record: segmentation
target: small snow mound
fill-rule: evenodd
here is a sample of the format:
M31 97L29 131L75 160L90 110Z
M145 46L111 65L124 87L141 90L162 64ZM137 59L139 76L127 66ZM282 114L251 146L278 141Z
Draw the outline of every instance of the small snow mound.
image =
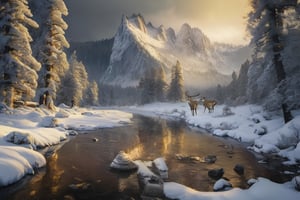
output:
M61 108L69 108L71 107L63 103L61 103L61 105L60 103L58 107Z
M57 119L51 116L45 116L41 122L40 122L38 126L41 127L47 127L52 128L57 126Z
M27 144L34 145L34 138L28 133L21 132L17 131L12 131L14 132L11 132L7 135L5 136L6 140L6 141L16 144Z
M56 113L55 117L58 118L67 118L71 115L69 113L62 109L60 109L59 112Z
M223 107L223 111L222 115L225 116L233 115L235 113L232 112L230 107L229 106L225 106Z
M300 191L300 176L297 176L293 178L292 181L291 181L294 187L297 191Z

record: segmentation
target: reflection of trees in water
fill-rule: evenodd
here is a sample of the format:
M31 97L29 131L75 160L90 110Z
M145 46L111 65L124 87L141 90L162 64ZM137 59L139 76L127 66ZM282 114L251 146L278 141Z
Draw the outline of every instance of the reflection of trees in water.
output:
M170 156L172 149L181 149L183 144L182 140L184 136L184 124L179 123L170 121L170 122L161 119L144 117L140 117L138 123L137 122L138 128L138 135L140 140L140 144L144 145L144 152L148 152L149 158L154 159L154 157L150 157L156 155L166 156Z
M46 184L50 184L49 185L48 189L49 188L51 189L51 193L54 194L55 194L58 192L59 188L59 182L63 173L64 173L64 170L60 169L57 162L58 160L58 154L56 153L54 153L51 157L47 162L48 162L47 167L47 172L45 176Z
M47 159L47 163L45 175L41 177L37 175L37 176L33 178L29 186L31 188L26 190L23 192L30 191L30 194L29 194L32 199L38 199L43 196L47 194L50 196L54 195L58 195L58 193L60 188L60 184L61 177L64 172L58 165L58 155L56 152ZM22 193L19 193L19 196L15 198L17 199L22 199ZM26 192L25 196L28 195Z

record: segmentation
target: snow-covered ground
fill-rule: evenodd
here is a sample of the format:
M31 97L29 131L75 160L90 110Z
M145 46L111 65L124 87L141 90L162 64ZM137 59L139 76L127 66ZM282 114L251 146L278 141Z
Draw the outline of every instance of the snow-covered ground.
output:
M191 125L207 129L210 133L220 136L228 136L247 143L251 144L249 148L257 152L270 153L276 153L289 159L285 164L293 164L300 160L300 111L295 111L293 120L285 125L281 116L277 113L265 113L261 107L253 105L247 105L225 109L222 105L216 106L214 113L204 113L202 105L198 110L198 116L192 116L189 110L187 103L156 103L143 106L139 106L123 107L111 109L98 107L90 109L82 108L69 108L65 106L58 107L57 111L53 112L43 108L19 108L14 110L0 111L0 186L8 185L17 181L27 174L33 174L35 168L43 167L46 163L44 156L35 149L47 146L57 144L66 139L71 134L75 134L70 130L78 130L83 131L106 127L112 127L121 126L131 123L132 113L141 114L154 117L173 118L178 118L184 120ZM164 183L164 192L169 198L184 199L281 199L285 198L294 199L300 199L300 193L294 189L296 180L291 181L284 184L278 184L262 178L258 178L255 184L245 191L238 188L223 192L200 192L176 183ZM300 179L298 175L299 182L300 185Z

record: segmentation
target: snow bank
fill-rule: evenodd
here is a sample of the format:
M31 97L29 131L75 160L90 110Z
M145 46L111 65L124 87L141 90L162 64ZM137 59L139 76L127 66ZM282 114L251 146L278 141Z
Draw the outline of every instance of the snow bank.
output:
M268 199L277 200L288 199L295 200L300 198L300 193L295 190L292 186L292 182L288 182L285 184L278 184L268 180L264 178L258 178L257 182L248 189L244 190L237 188L228 191L218 192L201 192L177 183L172 182L168 182L164 183L164 192L167 197L171 199L188 200L241 200L239 199L248 200L263 200Z
M43 166L45 166L46 162L45 158L39 153L33 150L27 149L27 148L12 146L0 146L0 187L8 185L17 181L27 174L34 174L34 170L35 168L39 168Z
M7 112L0 112L0 187L11 184L17 181L27 174L34 174L34 169L45 166L46 161L43 155L35 150L43 147L57 144L66 139L70 132L68 129L83 130L94 130L100 128L107 127L122 126L131 123L132 114L114 110L94 109L75 108L71 109L66 107L56 108L57 112L51 111L42 107L38 108L23 107Z

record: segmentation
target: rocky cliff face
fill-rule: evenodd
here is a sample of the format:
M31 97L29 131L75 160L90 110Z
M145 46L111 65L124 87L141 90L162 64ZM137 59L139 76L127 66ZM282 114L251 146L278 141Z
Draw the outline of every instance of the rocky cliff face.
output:
M232 67L228 67L222 54L219 53L206 35L202 31L197 28L193 28L187 24L183 24L177 34L172 28L165 29L163 26L155 27L150 23L146 24L144 18L140 15L134 15L130 17L123 16L121 23L115 36L108 68L102 77L100 81L107 84L126 86L136 86L141 78L145 76L145 72L151 68L160 68L166 73L166 77L170 78L171 67L179 60L183 68L183 73L186 87L197 87L201 88L214 87L218 84L225 84L229 82L232 71Z

